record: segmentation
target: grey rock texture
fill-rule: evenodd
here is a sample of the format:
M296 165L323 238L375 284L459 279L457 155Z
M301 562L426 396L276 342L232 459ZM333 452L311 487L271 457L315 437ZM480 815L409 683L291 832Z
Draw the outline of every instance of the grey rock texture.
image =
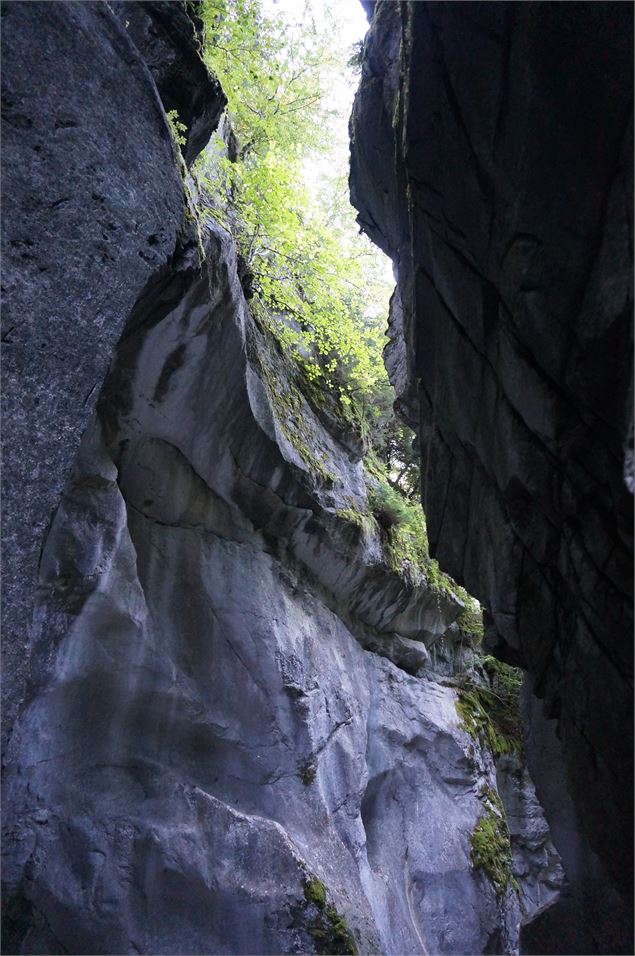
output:
M134 308L43 549L36 619L50 678L22 715L9 745L5 848L6 952L251 953L352 952L413 953L517 953L521 906L511 882L500 896L486 872L471 863L470 838L497 778L491 754L465 733L455 709L456 691L426 670L427 645L451 627L461 605L403 579L384 564L377 525L353 522L341 512L365 506L366 489L360 460L332 437L292 384L290 365L252 320L242 294L229 236L209 223L205 265L158 275ZM389 642L395 629L395 657L413 665L413 645L420 647L417 678L367 646Z
M301 392L294 368L252 317L244 299L232 239L211 220L205 228L202 261L158 90L176 61L190 71L191 58L146 19L174 16L174 37L191 36L180 5L125 6L14 3L4 12L6 150L7 304L20 311L5 352L5 538L16 587L6 594L10 635L3 678L14 724L6 749L3 803L3 953L517 953L520 927L553 899L558 866L523 768L496 768L489 750L468 734L456 711L458 671L468 666L474 649L462 647L456 623L462 602L386 564L380 529L369 514L366 481L356 441L332 428L329 409L314 410ZM471 835L490 807L499 777L511 827L510 879L501 890L471 858ZM71 190L53 209L45 205L52 182ZM192 150L209 114L201 106L202 126L188 120ZM115 231L111 253L103 252L101 229ZM198 65L182 89L200 89Z
M124 323L148 279L172 259L184 216L183 188L169 128L152 75L127 32L105 3L11 2L2 6L2 269L3 471L2 520L6 564L12 568L3 580L3 659L4 663L3 734L5 739L25 692L31 644L29 634L39 554L44 535L69 473ZM221 95L207 102L206 109L222 107Z
M505 808L509 827L514 863L514 873L519 883L521 907L529 919L535 919L538 914L549 910L560 894L564 876L559 857L553 845L550 830L545 820L543 810L536 796L535 789L526 766L517 754L500 755L496 763L497 787Z
M632 952L632 822L633 818L632 651L632 425L632 6L627 4L377 3L366 44L361 83L351 123L352 153L351 193L363 227L396 262L402 310L393 320L388 362L399 392L398 409L416 422L422 449L424 500L431 543L442 566L482 600L490 616L489 640L500 656L525 665L530 675L528 758L566 869L576 918L550 910L551 932L531 952Z
M150 69L166 112L177 111L179 121L187 127L182 151L186 162L189 166L205 146L218 124L226 103L226 98L217 80L209 74L200 56L202 24L194 11L197 4L186 6L172 0L161 0L138 3L122 2L110 2L110 7L120 20Z

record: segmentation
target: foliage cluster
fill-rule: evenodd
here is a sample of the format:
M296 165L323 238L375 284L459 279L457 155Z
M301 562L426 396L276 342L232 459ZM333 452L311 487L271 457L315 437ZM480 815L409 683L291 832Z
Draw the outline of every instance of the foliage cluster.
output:
M391 483L387 467L372 451L365 459L366 479L370 510L381 531L385 556L388 564L398 573L407 578L414 585L420 584L432 562L429 555L424 515L419 501L409 499Z
M483 638L483 614L481 606L478 601L470 596L464 589L460 589L459 596L465 605L465 610L460 617L458 621L458 625L461 632L465 637L472 638L476 644Z
M372 452L366 460L371 511L381 530L386 558L391 567L416 585L425 578L433 590L456 594L467 606L460 624L463 634L478 634L480 607L430 559L424 516L419 503L419 465L411 431L394 418L393 394L382 361L383 329L392 282L386 282L378 251L358 232L349 202L346 176L329 173L327 167L337 168L342 154L340 106L332 94L333 74L347 62L351 84L362 54L359 44L354 51L340 49L336 7L323 0L323 21L316 26L307 3L305 18L294 23L266 16L260 0L204 0L199 9L205 28L203 51L208 66L217 75L227 96L233 148L213 148L201 154L195 172L203 192L227 198L221 213L237 241L249 284L252 312L302 368L305 393L315 407L319 390L328 391L331 412L359 432ZM306 463L325 480L332 480L326 457L315 454L294 389L283 388L263 369L286 438L296 447ZM171 117L175 139L181 135L177 117Z
M358 237L344 179L320 175L320 194L307 180L307 171L329 148L335 109L328 96L328 76L336 57L336 21L297 26L264 16L259 0L203 0L202 11L205 28L204 52L207 63L219 78L228 98L230 118L238 144L237 162L216 155L211 162L204 153L196 169L200 181L218 191L219 180L230 201L233 231L253 280L254 298L251 307L304 366L307 376L325 380L348 408L354 395L369 394L386 378L381 357L383 333L376 314L384 313L389 289L379 273L377 254L368 241Z
M409 501L395 489L378 469L375 464L373 479L369 487L369 503L374 516L381 529L387 533L410 523L412 516L412 512ZM421 540L421 560L425 561L427 554L427 542ZM368 463L371 458L367 458Z
M438 561L430 556L425 517L418 494L411 496L390 476L389 468L372 450L365 458L370 509L382 532L385 556L389 565L413 584L420 585L424 578L428 586L438 593L456 597L466 606L458 621L460 633L477 641L482 637L482 610L478 601L439 568Z
M435 592L457 597L466 607L458 622L462 633L478 639L482 634L482 612L479 602L470 595L448 575L441 571L437 561L430 556L425 517L418 495L410 497L391 477L388 467L372 449L364 459L370 511L381 532L385 558L389 566L415 587L425 582Z
M392 389L389 395L390 405L388 409L384 408L385 398L382 394L371 432L370 441L376 456L381 458L385 465L391 485L408 498L414 500L418 499L420 494L420 456L415 444L415 436L411 429L397 418L392 407Z
M179 147L186 144L187 125L179 120L178 111L174 109L167 112L166 117L169 124L171 133L175 143Z
M331 77L349 59L350 82L361 58L359 44L354 52L338 49L337 13L324 5L324 23L290 23L265 16L260 0L204 0L201 11L205 29L204 56L228 96L230 121L238 144L235 163L213 151L202 155L197 166L198 181L214 195L227 194L227 213L253 286L252 310L302 366L307 381L328 389L338 406L340 418L358 431L385 464L389 483L411 498L419 494L418 465L411 432L394 417L393 394L382 361L383 329L391 285L382 275L378 251L358 231L348 199L347 177L325 175L325 165L338 166L338 106L331 94ZM424 526L419 514L413 521L400 506L401 496L393 496L384 516L390 521L391 507L400 513L394 536L411 541L415 525ZM307 170L317 170L320 188L307 182Z

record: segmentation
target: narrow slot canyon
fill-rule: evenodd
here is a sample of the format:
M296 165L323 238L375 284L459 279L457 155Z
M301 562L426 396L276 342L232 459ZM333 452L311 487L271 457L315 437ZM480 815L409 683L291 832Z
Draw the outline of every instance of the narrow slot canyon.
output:
M28 954L628 954L633 952L633 588L632 127L633 11L632 3L223 0L102 2L5 0L2 5L2 275L3 779L2 954Z

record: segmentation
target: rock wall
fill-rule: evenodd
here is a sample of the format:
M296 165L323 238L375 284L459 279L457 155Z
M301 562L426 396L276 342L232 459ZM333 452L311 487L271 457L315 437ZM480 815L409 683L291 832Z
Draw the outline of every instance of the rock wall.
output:
M5 692L26 673L30 693L15 692L4 776L3 953L514 953L521 923L557 898L561 878L558 859L525 768L514 759L496 763L484 740L470 733L456 706L471 651L457 644L458 599L391 569L368 504L367 481L355 442L306 400L297 372L251 315L243 296L232 239L210 218L202 224L200 249L157 89L167 110L179 98L169 80L174 48L181 51L180 91L202 73L180 41L196 37L176 4L12 4L5 14L11 126L3 187L11 202L4 219L9 243L18 230L51 260L50 275L14 252L5 272L13 302L29 294L28 324L16 327L9 367L22 356L23 379L10 378L7 402L17 410L5 456L11 559L21 571L5 600L15 630L6 638ZM65 124L79 113L85 151L43 136L41 175L24 175L33 131L55 120L36 62L32 86L25 68L36 50L49 81L63 52L60 79L47 87ZM72 181L72 219L53 244L42 205L63 160L91 163L92 149L101 157ZM94 190L121 235L108 259L94 264L95 223L85 197ZM474 855L474 841L483 826L492 827L498 842ZM27 410L37 425L31 446L23 439ZM54 355L34 351L31 339L56 344ZM88 375L96 396L77 401ZM116 339L118 343L103 387L100 379ZM223 95L209 79L209 97L218 105ZM95 296L99 294L104 322L94 321ZM48 431L62 403L66 417ZM22 218L30 203L41 219ZM201 147L193 133L185 152Z
M352 150L351 192L363 228L395 261L399 276L387 360L399 394L397 408L417 429L422 449L423 497L431 543L441 565L483 601L489 616L488 646L503 658L527 668L528 757L570 881L570 897L548 915L551 929L526 928L526 952L632 952L633 699L632 694L632 6L626 4L388 3L367 4L372 19L351 126Z
M342 514L367 509L362 463L329 435L292 381L292 370L251 319L242 295L230 238L209 223L204 265L157 278L138 303L129 321L43 550L37 601L37 634L53 664L46 686L21 716L9 746L4 877L8 914L4 936L8 952L278 953L283 952L515 952L522 909L512 882L500 890L471 860L470 839L481 817L495 812L496 770L491 753L465 732L456 710L457 690L427 665L423 643L416 676L403 669L404 648L450 631L460 604L404 581L383 562L379 530ZM538 878L553 899L558 858L546 838ZM520 780L509 803L526 800L532 786ZM528 871L521 851L515 867L521 880Z
M490 752L467 733L456 710L457 689L427 666L423 643L416 676L403 669L404 646L451 631L459 604L405 582L383 562L378 527L361 527L341 512L367 508L362 463L329 435L291 381L292 369L253 322L244 302L230 238L209 223L204 266L157 278L133 311L43 548L37 602L37 634L53 664L44 689L22 714L9 745L4 868L7 952L279 953L284 952L516 952L522 905L511 881L500 890L471 860L471 837L480 819L496 809L497 772ZM548 897L557 892L557 860L543 822L543 859L537 874ZM521 781L510 789L510 807L531 798L531 784ZM523 849L513 867L529 888Z
M2 525L5 556L12 573L3 580L2 652L5 672L12 677L3 684L3 742L27 691L34 585L43 536L59 499L126 319L147 281L178 252L185 208L182 183L163 106L146 61L130 38L126 21L120 22L106 3L12 2L2 5L2 145L3 465ZM150 24L170 6L175 44L164 43L164 61L186 69L178 32L190 35L190 58L197 56L199 68L191 83L207 106L197 121L209 134L225 102L220 89L207 74L193 46L193 26L181 5L145 3L139 9Z

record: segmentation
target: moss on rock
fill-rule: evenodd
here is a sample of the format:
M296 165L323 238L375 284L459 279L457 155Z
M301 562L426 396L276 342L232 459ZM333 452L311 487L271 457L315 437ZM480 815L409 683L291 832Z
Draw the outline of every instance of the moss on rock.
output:
M292 369L288 370L289 374L284 376L275 372L270 358L263 354L264 348L259 356L260 368L277 424L287 441L297 452L309 469L323 480L331 483L335 482L336 477L329 469L329 456L324 450L319 448L315 439L315 434L310 425L311 418L307 414L308 409L305 398L293 382ZM271 342L269 347L273 350L276 346Z
M524 745L519 705L519 694L522 681L521 672L491 657L483 657L480 665L489 679L489 687L469 681L464 688L460 689L455 704L456 710L464 730L475 739L488 746L495 758L507 753L522 754Z
M326 902L326 890L323 883L317 877L313 877L304 883L304 894L307 901L316 905L319 909L324 909Z
M511 870L512 856L509 832L504 812L495 807L488 800L486 814L479 819L470 837L471 849L471 860L475 869L483 869L494 885L499 896L503 894L513 878Z
M313 876L304 880L304 894L308 905L315 914L308 927L308 931L314 941L315 953L319 956L357 956L358 950L354 937L344 918L333 905L327 905L327 893L324 885L317 877Z

